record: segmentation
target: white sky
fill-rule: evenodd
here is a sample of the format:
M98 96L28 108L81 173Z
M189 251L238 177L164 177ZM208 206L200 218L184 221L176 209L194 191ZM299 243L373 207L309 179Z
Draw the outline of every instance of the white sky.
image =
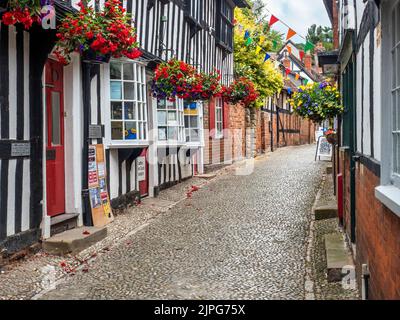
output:
M266 8L276 16L281 19L293 29L305 37L307 33L308 28L313 24L325 26L331 26L331 23L324 5L323 0L263 0L266 4ZM279 22L277 22L272 28L281 32L286 35L288 28ZM295 42L305 42L302 38L296 36L291 39ZM271 15L267 12L268 15Z

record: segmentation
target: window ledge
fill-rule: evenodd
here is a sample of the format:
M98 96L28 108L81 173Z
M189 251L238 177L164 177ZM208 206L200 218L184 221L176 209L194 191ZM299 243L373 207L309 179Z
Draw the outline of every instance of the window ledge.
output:
M395 214L399 217L400 217L400 189L394 186L378 186L375 190L375 195L377 199L381 202Z
M111 142L106 146L110 149L120 149L124 148L141 147L145 147L149 146L149 142L147 141L135 141L129 142L131 141L128 141L124 142Z

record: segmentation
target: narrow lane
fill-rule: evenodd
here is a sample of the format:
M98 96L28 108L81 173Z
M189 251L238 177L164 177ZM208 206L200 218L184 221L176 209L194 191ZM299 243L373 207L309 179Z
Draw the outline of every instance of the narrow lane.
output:
M311 209L320 181L322 165L313 161L315 145L282 149L255 163L254 173L248 176L224 175L194 194L193 198L183 201L169 213L160 217L128 240L130 245L122 244L96 260L88 273L79 273L44 296L44 299L230 299L304 299L304 286L306 242Z

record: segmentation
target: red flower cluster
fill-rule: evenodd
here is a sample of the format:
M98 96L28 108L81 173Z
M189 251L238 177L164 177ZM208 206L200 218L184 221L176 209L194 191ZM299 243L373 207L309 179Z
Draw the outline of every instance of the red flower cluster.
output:
M13 7L11 10L4 13L2 19L3 24L8 26L10 25L14 25L18 23L19 23L23 24L24 28L28 31L32 26L34 22L38 23L42 22L41 21L40 17L33 12L29 7Z
M58 45L59 49L57 55L64 56L65 61L69 61L69 56L72 52L77 51L83 53L90 51L99 57L110 56L117 58L124 56L130 59L137 59L143 54L139 49L135 30L132 26L132 22L126 13L119 0L107 0L105 4L103 12L95 12L93 8L83 3L79 3L80 9L79 13L68 15L63 21L58 30L57 36L59 40Z
M222 88L220 84L220 72L217 70L210 74L199 72L192 66L176 59L171 59L170 61L159 64L156 69L152 87L153 96L159 99L169 99L173 101L177 98L179 98L190 101L205 101L221 93Z
M228 102L232 104L237 104L239 103L246 107L250 107L255 103L259 96L259 92L255 88L254 83L250 79L243 77L237 79L228 87L224 88L223 96L226 100Z

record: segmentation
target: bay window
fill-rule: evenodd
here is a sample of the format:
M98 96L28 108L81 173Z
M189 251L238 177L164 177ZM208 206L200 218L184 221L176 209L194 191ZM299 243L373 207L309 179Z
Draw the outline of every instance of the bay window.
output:
M111 139L123 141L143 141L147 140L147 113L146 92L145 67L136 63L130 62L110 62L110 103L111 125Z
M186 138L186 142L200 142L201 139L200 134L200 120L199 107L198 103L194 102L190 103L185 103L184 106L185 133Z
M158 141L165 141L184 142L184 128L183 105L183 101L179 99L174 102L165 99L157 101L157 112L158 134Z

